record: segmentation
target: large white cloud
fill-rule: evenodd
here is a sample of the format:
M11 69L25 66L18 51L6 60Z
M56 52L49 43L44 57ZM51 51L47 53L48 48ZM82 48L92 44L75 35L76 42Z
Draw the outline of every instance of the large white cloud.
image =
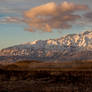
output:
M66 2L62 2L64 3L57 4L53 2L52 2L39 6L35 7L25 12L25 21L29 26L29 31L35 31L39 30L47 32L51 32L54 29L64 29L71 28L72 26L72 22L73 22L81 18L82 17L78 14L75 14L76 11L80 11L87 10L88 8L88 6L84 5L80 5L72 3Z

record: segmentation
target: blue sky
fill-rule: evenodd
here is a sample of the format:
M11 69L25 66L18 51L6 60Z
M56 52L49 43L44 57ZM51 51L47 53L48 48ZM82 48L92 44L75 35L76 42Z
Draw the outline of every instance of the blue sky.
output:
M72 33L79 33L87 30L91 30L92 28L92 16L91 18L92 10L92 0L0 0L0 49L15 45L20 44L26 42L37 40L42 40L49 39L58 38L64 35ZM27 30L25 30L29 27L28 25L30 24L23 22L25 21L20 21L23 20L21 19L26 20L26 18L24 18L24 13L25 11L29 11L30 14L30 11L29 10L33 8L34 7L35 7L39 6L44 5L51 2L55 2L57 4L65 2L63 1L69 2L73 2L75 4L86 5L90 8L86 11L83 11L83 15L84 14L87 16L83 19L82 19L79 21L75 23L72 23L72 27L65 29L67 28L63 29L62 30L62 26L59 32L58 30L57 32L58 28L56 29L55 30L52 26L53 30L52 28L53 31L49 32L39 31L31 32ZM78 14L76 15L82 14L82 12L75 12L77 11L73 12Z

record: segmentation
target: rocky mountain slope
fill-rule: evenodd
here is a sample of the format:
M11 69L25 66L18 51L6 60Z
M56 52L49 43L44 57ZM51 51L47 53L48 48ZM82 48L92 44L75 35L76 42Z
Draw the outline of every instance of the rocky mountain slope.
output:
M29 59L44 60L44 61L47 60L54 61L52 60L57 61L61 61L78 60L92 60L92 31L86 31L84 32L83 32L79 34L70 34L60 38L56 39L42 40L38 40L31 42L26 43L19 45L3 49L0 52L0 59L1 61L7 59L11 61L13 60L17 61L16 60L28 59L29 61Z

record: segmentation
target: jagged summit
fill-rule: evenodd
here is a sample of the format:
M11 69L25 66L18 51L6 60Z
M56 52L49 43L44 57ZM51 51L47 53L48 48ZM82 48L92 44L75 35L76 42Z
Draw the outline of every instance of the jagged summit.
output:
M91 34L92 36L92 31L90 30L88 31L82 32L83 35L87 35Z
M75 55L77 53L87 51L85 52L90 51L92 51L92 31L86 31L84 32L83 32L79 34L70 34L63 37L57 39L41 40L37 40L32 42L28 42L23 44L11 47L4 49L3 48L0 52L0 56L24 56L22 57L26 56L32 58L47 58L45 59L49 58L53 58L53 57L57 59L58 58L56 57L61 58L68 56Z

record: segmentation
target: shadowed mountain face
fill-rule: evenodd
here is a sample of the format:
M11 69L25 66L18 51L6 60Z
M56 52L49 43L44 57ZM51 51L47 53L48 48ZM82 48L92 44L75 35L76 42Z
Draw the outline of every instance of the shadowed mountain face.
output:
M32 60L49 61L66 61L83 60L92 60L92 31L86 31L86 32L78 34L69 35L62 37L58 39L43 40L39 40L31 42L30 42L23 44L11 47L4 49L3 48L0 52L0 61L6 61L4 60L11 61L28 60Z

